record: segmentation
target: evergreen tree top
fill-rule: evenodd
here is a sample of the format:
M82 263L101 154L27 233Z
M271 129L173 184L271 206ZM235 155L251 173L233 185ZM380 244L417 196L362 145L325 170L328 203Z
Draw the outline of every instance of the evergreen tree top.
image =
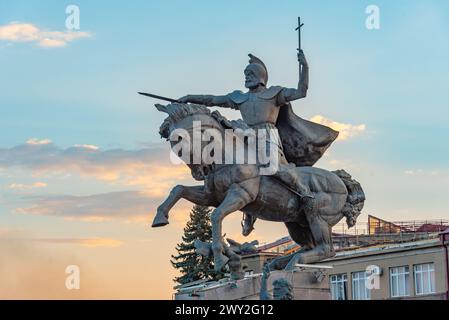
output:
M212 237L210 216L212 209L204 206L194 205L189 216L189 220L186 224L182 238L182 242L177 244L176 249L178 255L172 255L171 264L180 271L181 275L173 280L180 284L184 284L201 279L207 279L216 280L223 277L223 273L216 273L213 268L212 259L204 257L196 253L194 243L196 239L207 242L211 241Z

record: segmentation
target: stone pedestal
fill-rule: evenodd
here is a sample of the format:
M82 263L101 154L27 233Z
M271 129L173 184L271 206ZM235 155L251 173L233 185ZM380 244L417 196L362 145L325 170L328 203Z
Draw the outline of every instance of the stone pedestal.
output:
M247 276L245 279L234 281L227 280L223 281L203 284L196 286L182 288L175 295L175 300L258 300L259 298L261 279L261 274ZM308 269L291 272L281 271L276 271L272 272L268 280L268 290L272 294L272 282L277 279L284 278L290 281L293 285L294 300L331 300L328 276L326 270L316 269Z

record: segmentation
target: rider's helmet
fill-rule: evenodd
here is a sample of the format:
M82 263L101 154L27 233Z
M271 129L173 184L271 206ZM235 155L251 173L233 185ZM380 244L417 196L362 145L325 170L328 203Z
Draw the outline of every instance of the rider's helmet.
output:
M260 84L261 84L265 86L267 85L268 78L268 74L267 69L264 63L258 58L251 54L247 55L250 57L249 64L245 69L245 73L247 71L252 71L256 77L259 85Z

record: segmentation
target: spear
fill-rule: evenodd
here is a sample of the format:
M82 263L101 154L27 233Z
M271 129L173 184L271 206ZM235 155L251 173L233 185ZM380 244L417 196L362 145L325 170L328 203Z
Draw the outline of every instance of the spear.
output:
M170 102L175 103L180 103L180 101L178 100L166 97L153 94L141 92L138 92L138 94L146 96L153 98Z

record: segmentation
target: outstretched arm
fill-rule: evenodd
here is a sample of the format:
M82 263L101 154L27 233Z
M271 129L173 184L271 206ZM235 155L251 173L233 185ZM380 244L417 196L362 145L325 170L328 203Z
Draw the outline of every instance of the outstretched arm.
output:
M283 102L288 102L302 98L306 97L309 83L309 68L308 63L302 50L300 50L298 54L298 60L300 65L299 70L299 81L297 89L287 89L289 88L283 90Z
M215 106L228 108L232 108L233 104L231 100L228 96L224 96L204 95L188 95L178 99L181 103L193 103L200 104L208 106Z

